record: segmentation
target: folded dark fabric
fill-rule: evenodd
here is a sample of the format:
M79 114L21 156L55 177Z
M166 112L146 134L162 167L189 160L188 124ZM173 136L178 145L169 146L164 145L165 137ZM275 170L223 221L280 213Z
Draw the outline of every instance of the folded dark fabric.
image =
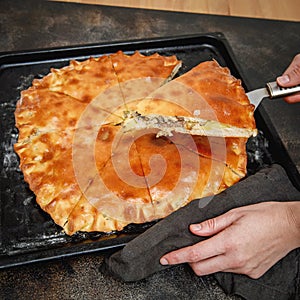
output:
M252 279L243 275L221 272L214 275L220 285L227 294L232 295L239 295L246 299L257 300L300 300L300 249L296 249L290 253L276 264L266 273L260 279Z
M275 164L245 179L212 198L206 198L198 199L193 201L185 207L180 209L159 222L130 242L121 250L115 253L108 258L105 263L106 270L116 277L127 282L140 280L154 273L171 266L163 266L159 263L159 259L166 253L179 248L194 244L204 239L203 237L196 236L190 233L189 226L192 223L197 223L224 213L229 210L234 208L256 203L268 201L300 201L300 193L291 183L285 171L281 166ZM248 282L254 282L259 283L266 291L265 282L267 286L274 284L274 289L283 289L287 288L288 293L291 285L299 275L296 267L290 269L290 265L298 262L299 269L299 252L295 251L289 254L284 260L292 256L292 262L280 262L285 269L283 270L274 267L258 280L252 280L246 276L226 273L219 273L215 276L225 291L232 294L235 293L241 295L247 299L257 299L251 294L244 293L243 289L248 290L244 287L251 287L250 292L255 293L254 284L248 284ZM264 299L260 293L259 299ZM278 288L278 283L283 286Z

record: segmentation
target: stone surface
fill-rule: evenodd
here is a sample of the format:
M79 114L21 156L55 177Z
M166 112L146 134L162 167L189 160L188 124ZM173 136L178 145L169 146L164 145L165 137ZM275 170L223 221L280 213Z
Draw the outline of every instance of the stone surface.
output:
M46 263L39 263L34 265L24 266L0 272L0 287L1 299L117 299L121 300L134 299L161 299L165 300L184 299L238 299L240 298L226 296L211 276L201 278L196 276L186 267L181 266L171 269L166 272L161 272L154 275L145 280L134 283L124 283L102 274L98 271L104 257L92 255Z

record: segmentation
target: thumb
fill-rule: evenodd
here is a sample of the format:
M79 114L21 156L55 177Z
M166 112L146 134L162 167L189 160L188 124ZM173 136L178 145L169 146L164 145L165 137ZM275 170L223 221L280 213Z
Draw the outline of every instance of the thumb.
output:
M285 87L289 87L294 86L300 84L300 54L299 54L295 56L295 57L288 68L286 70L283 74L283 75L277 78L277 82L280 86Z
M229 212L214 218L212 218L198 224L191 224L190 226L190 230L193 234L201 236L210 236L215 234L221 231L230 226L230 225L241 217L241 215L236 213L233 211L229 211Z

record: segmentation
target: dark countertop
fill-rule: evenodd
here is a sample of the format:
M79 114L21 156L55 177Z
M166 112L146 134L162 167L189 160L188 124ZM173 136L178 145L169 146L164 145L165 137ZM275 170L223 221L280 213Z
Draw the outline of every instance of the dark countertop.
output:
M247 79L249 89L261 87L265 82L274 80L276 76L282 73L296 53L300 52L300 23L196 14L178 13L64 3L36 1L7 1L0 1L0 52L5 52L75 45L81 45L113 41L216 32L222 32L230 44L240 68ZM212 276L199 278L192 274L187 267L180 266L164 271L138 283L126 284L114 280L101 274L99 268L104 256L100 253L96 255L89 255L29 265L0 271L0 299L9 299L47 298L90 299L235 299L226 296L219 287ZM300 104L289 105L278 99L271 103L266 100L259 109L259 115L281 139L283 149L288 149L289 159L300 170L300 129ZM279 153L279 157L286 156Z

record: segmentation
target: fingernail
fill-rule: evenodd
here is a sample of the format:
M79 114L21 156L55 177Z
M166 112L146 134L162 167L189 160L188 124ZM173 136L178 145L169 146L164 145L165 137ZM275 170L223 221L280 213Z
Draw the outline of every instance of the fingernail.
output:
M194 231L201 231L202 227L201 224L193 224L189 226L191 227L190 228Z
M167 259L163 258L160 259L160 264L163 265L168 265L168 263Z
M285 84L289 82L290 80L289 76L288 75L284 75L277 78L277 79L280 85L281 84Z

